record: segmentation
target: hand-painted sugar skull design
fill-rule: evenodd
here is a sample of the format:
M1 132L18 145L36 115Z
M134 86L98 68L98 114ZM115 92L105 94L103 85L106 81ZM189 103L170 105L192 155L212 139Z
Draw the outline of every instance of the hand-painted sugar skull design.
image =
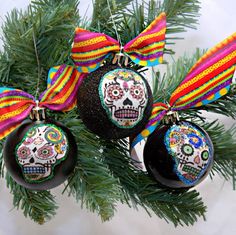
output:
M165 144L167 148L169 153L175 161L174 171L175 171L181 181L187 185L194 185L200 178L205 172L209 165L213 159L213 145L209 137L196 127L191 125L187 122L183 122L179 125L175 125L170 128L166 134L165 139Z
M51 124L38 124L29 129L26 134L22 141L17 145L16 150L16 157L18 163L21 167L23 175L26 181L30 183L35 183L44 181L50 179L53 175L53 171L55 166L65 159L67 154L68 148L68 141L66 136L64 132L60 128L55 125Z
M145 83L140 75L132 70L126 69L115 69L105 74L102 78L99 87L99 93L101 102L109 117L113 123L117 126L121 128L132 128L142 120L143 114L147 104L147 88Z

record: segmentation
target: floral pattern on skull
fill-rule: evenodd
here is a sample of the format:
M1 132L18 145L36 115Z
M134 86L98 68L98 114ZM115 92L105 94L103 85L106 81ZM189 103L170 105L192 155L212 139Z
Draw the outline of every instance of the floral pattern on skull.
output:
M117 126L121 128L131 128L138 124L142 120L144 111L147 105L148 101L148 97L147 88L145 83L141 75L132 70L119 68L114 70L110 71L103 76L100 82L99 87L99 93L101 102L103 107L106 111L111 121Z
M173 125L167 132L165 136L165 144L167 149L169 153L175 161L174 170L177 175L181 181L187 185L193 185L197 183L197 182L206 171L206 170L211 163L213 159L213 145L209 137L196 127L186 122L183 122L179 125Z
M21 142L16 146L16 158L17 162L20 166L24 177L27 182L31 183L35 183L44 181L49 179L53 177L54 173L53 174L54 167L64 160L65 160L67 155L68 149L68 140L65 133L62 130L62 129L52 124L36 124L26 132L25 136Z

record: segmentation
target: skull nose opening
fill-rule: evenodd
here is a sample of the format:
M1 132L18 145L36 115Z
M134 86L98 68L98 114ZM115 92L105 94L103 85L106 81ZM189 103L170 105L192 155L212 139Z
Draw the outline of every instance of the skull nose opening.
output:
M194 162L197 164L201 163L200 162L200 158L201 157L197 156L194 158Z
M29 161L30 163L34 163L34 158L32 157Z
M123 103L124 107L125 105L129 105L132 106L133 104L131 100L127 98L126 98Z

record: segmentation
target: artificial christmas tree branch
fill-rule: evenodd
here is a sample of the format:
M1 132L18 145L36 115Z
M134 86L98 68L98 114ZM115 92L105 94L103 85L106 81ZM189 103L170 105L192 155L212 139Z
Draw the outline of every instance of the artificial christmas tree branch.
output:
M75 7L78 3L78 1L65 2L55 1L56 7L52 3L51 1L45 3L42 1L39 6L32 3L30 7L24 12L15 9L11 13L7 15L5 24L3 26L3 47L4 51L1 57L1 64L3 65L0 70L2 85L6 85L10 83L13 86L24 90L30 93L36 85L38 74L38 65L35 53L34 38L35 38L37 50L38 58L41 64L42 73L40 90L44 90L46 85L46 77L49 68L67 61L69 57L72 37L76 25L79 19L78 11ZM28 84L27 88L24 87L26 83Z
M217 173L221 176L222 176L227 180L231 180L232 184L233 182L233 186L235 189L235 174L234 170L236 159L236 155L235 151L236 145L236 141L235 137L236 129L235 125L230 128L231 129L225 130L224 125L219 123L215 121L211 123L204 123L202 126L206 129L209 134L210 135L215 147L215 160L212 171L212 174Z
M164 188L162 187L145 173L136 169L133 165L131 160L127 153L127 147L124 143L116 144L114 149L114 143L106 141L103 141L105 162L107 162L114 176L118 178L122 186L123 190L127 193L128 197L127 198L132 202L131 205L138 205L144 207L148 211L152 211L161 218L163 218L167 221L171 221L175 226L184 224L189 225L195 222L197 217L204 216L206 209L198 193L194 190L189 191L185 190L175 190Z
M193 224L198 216L203 216L206 209L198 194L195 190L191 191L181 190L173 190L163 189L145 174L137 170L133 165L129 155L126 142L122 141L118 144L114 142L105 141L95 136L91 133L84 129L82 122L77 120L68 121L67 125L78 139L79 149L78 165L74 173L69 179L66 187L67 191L88 208L92 211L98 211L103 220L107 220L113 215L114 205L118 202L126 203L131 207L135 207L140 206L147 210L148 214L152 211L160 217L172 222L176 225ZM90 147L85 149L85 145ZM175 203L178 199L178 204Z
M107 165L101 161L102 157L101 146L98 137L86 130L83 124L80 120L76 119L67 119L65 121L68 127L72 130L78 144L78 162L74 172L68 180L68 183L65 188L69 195L73 195L75 197L76 201L80 203L82 207L84 207L94 212L96 211L101 217L103 221L108 220L114 215L114 212L117 201L121 200L123 197L120 184L117 179L115 179L109 170Z
M74 134L78 147L78 161L73 173L69 178L64 190L91 211L96 211L101 217L103 221L108 220L114 215L115 207L119 201L133 207L141 206L149 213L153 213L176 225L193 224L199 217L203 217L206 210L197 190L175 190L163 188L145 173L139 171L133 166L129 155L127 143L123 141L115 142L102 140L87 130L78 116L76 111L65 113L57 113L49 112L49 116L66 124ZM30 7L24 12L15 10L7 16L3 29L4 40L3 51L0 55L0 78L1 86L9 86L21 89L31 94L35 94L35 88L37 83L39 62L41 78L39 87L42 92L46 86L47 72L50 67L64 63L72 64L70 57L71 45L75 28L80 22L77 0L64 1L54 0L39 0L31 3ZM128 41L136 36L163 10L167 13L167 34L183 32L188 28L194 28L197 22L200 2L191 0L159 1L150 1L140 5L135 1L110 1L112 14L123 43ZM52 218L57 208L53 195L48 191L37 192L26 189L19 185L6 173L7 184L13 195L13 203L15 207L23 210L24 215L41 224ZM178 60L168 72L164 79L158 81L154 86L155 99L167 99L178 84L199 55L195 54L187 59ZM96 0L94 4L94 13L91 21L82 23L90 29L102 32L116 38L115 30L108 11L103 11L107 4L107 0ZM216 148L217 158L217 163L212 170L220 173L226 178L231 177L230 170L234 160L234 154L230 155L231 165L224 166L222 158L226 161L227 157L222 156L222 146ZM229 105L234 95L229 94L224 100L228 116L234 116L234 110ZM205 126L209 130L214 142L218 144L217 136L222 129ZM185 115L190 118L196 116L201 120L199 110L189 110ZM232 132L224 132L223 135L227 143L235 144L232 138ZM208 106L213 112L224 106L216 102L214 106ZM168 37L167 42L171 45L177 37ZM172 52L166 50L166 54Z
M48 191L42 191L38 192L29 190L23 187L16 183L8 173L6 173L6 176L7 186L10 190L10 191L13 196L13 206L18 209L22 210L25 217L28 217L34 221L39 224L43 224L54 217L56 213L56 211L58 207L55 200L55 196L54 196Z
M91 25L87 27L94 31L103 32L115 38L116 38L116 31L117 30L121 38L123 45L129 41L134 38L148 26L162 11L166 13L167 17L167 36L166 41L167 45L170 44L174 44L175 39L181 39L175 35L171 36L173 34L185 32L187 28L195 28L198 21L200 6L200 2L192 0L157 1L153 0L149 1L143 1L141 5L138 1L111 1L112 18L111 17L108 9L106 14L103 13L106 8L107 4L107 0L96 0L94 6L93 18ZM170 49L166 49L164 53L175 53ZM115 28L111 19L113 18L116 25L116 29Z

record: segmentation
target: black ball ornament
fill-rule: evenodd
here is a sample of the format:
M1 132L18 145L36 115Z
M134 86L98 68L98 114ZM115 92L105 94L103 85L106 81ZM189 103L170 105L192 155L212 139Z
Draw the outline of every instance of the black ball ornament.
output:
M15 181L26 188L34 190L47 190L57 186L64 182L72 172L76 164L77 154L77 146L73 136L69 129L60 123L48 119L42 120L29 120L24 121L20 126L7 137L4 147L3 152L4 159L7 170Z
M139 133L143 129L151 114L153 98L152 97L152 93L148 83L140 73L130 68L123 68L117 65L108 64L101 67L87 76L82 83L78 92L78 107L80 116L86 127L99 136L106 139L117 139L127 137L131 135Z
M202 181L208 174L211 169L213 162L213 157L214 151L212 141L206 132L198 126L192 123L185 121L179 121L175 124L169 125L163 124L152 133L148 138L144 148L144 163L148 172L160 183L164 186L172 188L188 188L196 185Z

